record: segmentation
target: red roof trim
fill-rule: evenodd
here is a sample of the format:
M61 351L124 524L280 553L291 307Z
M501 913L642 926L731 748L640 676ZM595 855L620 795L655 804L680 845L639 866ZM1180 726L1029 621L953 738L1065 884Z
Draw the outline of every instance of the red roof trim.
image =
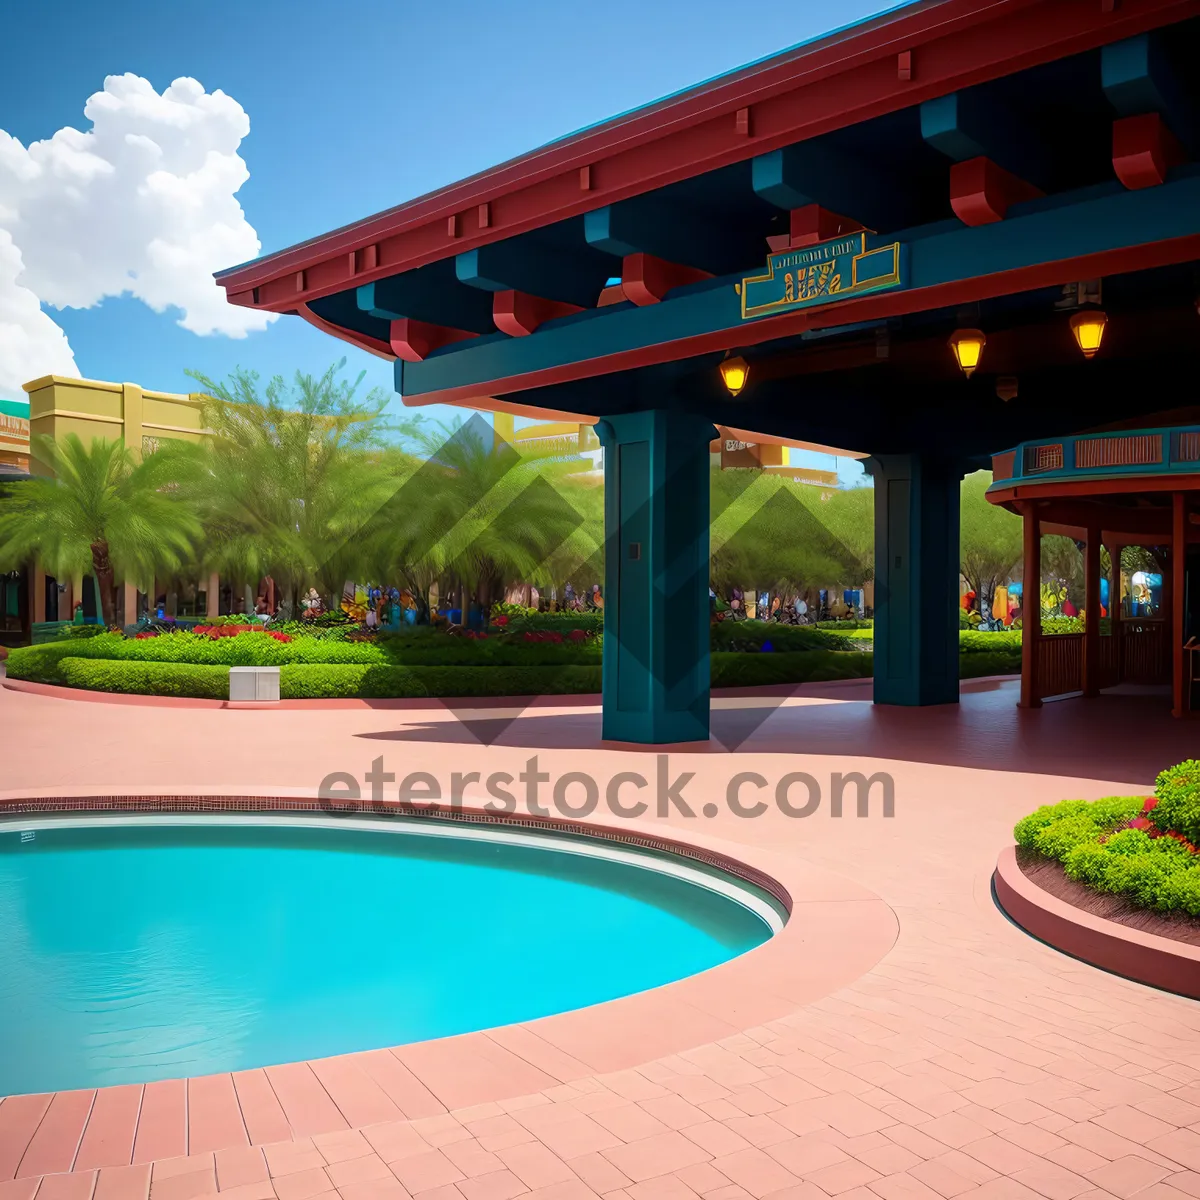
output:
M1095 0L924 0L571 136L492 169L349 226L216 275L233 302L254 303L252 290L258 288L257 307L279 311L296 309L297 272L303 271L303 301L403 271L819 134L1054 59L1074 54L1200 13L1200 0L1126 0L1112 13ZM378 244L376 267L350 276L346 266L349 251ZM750 136L739 134L734 116L742 108L754 109ZM900 79L895 55L911 51L911 80ZM590 190L580 190L579 170L589 167ZM477 214L486 203L490 220L482 227ZM456 218L458 237L447 235L447 221Z
M1187 236L1115 249L927 287L874 294L828 306L788 313L673 341L623 351L601 358L575 361L514 376L401 397L406 406L418 407L436 403L469 404L481 392L511 398L513 393L689 358L707 353L738 349L820 328L883 319L937 308L968 304L1003 295L1063 284L1082 278L1096 278L1200 259L1200 234Z

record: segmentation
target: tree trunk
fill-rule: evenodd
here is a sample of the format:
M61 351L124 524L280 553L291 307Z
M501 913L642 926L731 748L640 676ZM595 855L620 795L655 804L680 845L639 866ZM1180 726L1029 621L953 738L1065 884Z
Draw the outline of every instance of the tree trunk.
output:
M115 621L114 591L115 587L114 573L109 554L109 547L106 540L101 539L91 544L92 564L98 587L102 621L106 628L112 628Z

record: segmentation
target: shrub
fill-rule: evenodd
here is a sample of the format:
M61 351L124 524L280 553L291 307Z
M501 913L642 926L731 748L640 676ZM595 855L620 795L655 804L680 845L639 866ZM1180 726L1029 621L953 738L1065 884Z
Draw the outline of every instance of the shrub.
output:
M68 686L117 693L228 699L228 669L224 667L177 663L132 662L67 658L61 665L62 679Z
M65 624L54 633L54 640L85 640L108 632L102 624L84 625Z
M1021 847L1061 862L1066 876L1094 889L1127 897L1132 903L1161 911L1179 911L1200 917L1200 855L1174 838L1161 836L1147 820L1147 829L1130 827L1130 822L1139 821L1145 805L1144 797L1113 797L1093 802L1076 800L1043 807L1019 821L1013 834ZM1152 814L1158 821L1161 799Z
M428 696L428 691L411 668L376 665L326 664L291 664L280 667L280 699L415 697Z
M813 627L793 626L755 620L736 621L722 621L711 626L710 644L713 651L761 651L764 643L770 643L773 650L786 652L820 650L845 651L846 639ZM850 622L843 622L840 627L844 630L852 627Z
M47 642L38 645L12 649L7 662L7 675L9 679L58 684L65 683L61 673L61 664L68 656L77 657L91 647L87 642L64 640Z
M1021 631L1008 630L992 632L972 630L959 633L959 652L968 653L993 652L1003 650L1015 650L1019 653L1021 645Z
M750 654L735 652L714 652L711 657L711 686L716 687L743 687L842 679L869 678L872 672L872 656L869 652L819 650L798 652L785 651L771 654Z
M556 631L564 633L576 628L591 633L599 633L603 631L604 620L603 611L575 611L541 612L534 610L519 609L515 612L493 612L491 628L519 634L528 631ZM501 606L510 609L518 606Z
M983 653L977 652L959 653L959 679L965 679L996 675L1008 675L1019 674L1021 669L1021 653L1018 648Z
M1156 781L1157 804L1153 811L1153 819L1156 826L1164 831L1176 832L1192 843L1200 845L1200 761L1188 760L1161 772Z
M592 693L601 689L600 666L522 667L503 670L477 666L386 666L294 665L280 668L281 698L395 698L428 696L455 697Z

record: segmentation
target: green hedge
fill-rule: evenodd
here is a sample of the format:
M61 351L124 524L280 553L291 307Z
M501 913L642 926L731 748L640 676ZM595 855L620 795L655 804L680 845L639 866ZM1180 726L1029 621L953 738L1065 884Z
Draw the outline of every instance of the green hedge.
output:
M1144 797L1112 797L1093 802L1074 800L1041 807L1016 825L1014 833L1018 846L1062 863L1066 876L1100 892L1120 895L1143 907L1166 912L1183 912L1200 917L1200 856L1172 837L1152 837L1145 830L1126 827L1143 812ZM1151 814L1160 830L1166 825L1159 813L1161 801Z
M1200 846L1200 761L1188 760L1159 774L1156 781L1157 804L1153 812L1154 823L1161 828L1179 833L1194 845Z
M558 653L566 647L545 644L509 645L489 659L485 643L443 637L436 648L469 661L284 662L280 665L282 698L482 696L590 693L601 690L600 647L589 641L586 661L572 661ZM227 696L227 667L225 663L155 662L128 657L106 658L100 654L111 637L14 649L9 658L8 673L11 678L104 690L166 695ZM710 660L713 687L742 687L871 677L873 657L869 651L815 650L762 652L714 651ZM960 677L1012 673L1019 669L1019 651L960 655ZM153 643L116 640L117 645L140 648ZM177 635L156 641L174 641Z
M458 697L592 693L601 691L600 666L530 666L501 669L477 666L424 666L404 667L384 666L294 665L280 668L281 699L338 698Z
M965 679L996 675L1006 675L1019 674L1021 670L1021 652L1019 648L986 652L959 652L959 679Z
M1015 650L1019 660L1022 633L1018 630L1008 630L992 632L973 630L959 632L959 645L960 653L985 653L1006 650Z
M529 631L556 630L565 633L573 629L580 629L590 633L602 632L604 624L603 611L567 612L541 612L527 610L519 613L508 613L494 614L492 618L492 629L503 628L511 632L519 633ZM496 615L507 616L507 622L502 626L496 625Z
M13 649L7 659L7 677L13 679L65 685L60 669L62 661L68 657L79 658L88 649L83 642L47 642L46 643Z
M395 666L422 664L433 665L520 666L570 664L594 665L600 662L602 640L594 637L579 643L524 642L519 639L473 639L431 630L427 634L399 634L374 641L350 642L301 636L284 643L257 631L213 639L190 633L173 633L145 639L126 638L111 632L81 641L58 641L33 648L39 651L49 649L75 657L143 662L170 662L226 666L280 666L296 664L349 664Z
M711 686L716 687L744 687L844 679L870 678L872 671L872 655L868 652L814 650L803 652L754 653L714 652L711 656Z
M763 643L770 643L775 652L786 652L821 650L838 650L846 645L844 638L811 627L789 626L778 623L754 620L734 621L726 620L713 624L711 631L710 643L712 651L760 651Z
M67 658L61 664L62 679L67 686L105 692L217 699L228 699L229 675L228 667L179 663L149 663Z

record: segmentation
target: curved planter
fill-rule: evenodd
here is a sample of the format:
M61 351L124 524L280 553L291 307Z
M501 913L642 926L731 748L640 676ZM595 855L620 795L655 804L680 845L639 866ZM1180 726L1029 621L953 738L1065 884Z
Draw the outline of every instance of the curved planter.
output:
M1020 870L1014 845L1002 850L993 878L994 891L1001 908L1023 929L1051 946L1095 966L1136 981L1200 1000L1200 948L1129 927L1082 911L1038 887Z

